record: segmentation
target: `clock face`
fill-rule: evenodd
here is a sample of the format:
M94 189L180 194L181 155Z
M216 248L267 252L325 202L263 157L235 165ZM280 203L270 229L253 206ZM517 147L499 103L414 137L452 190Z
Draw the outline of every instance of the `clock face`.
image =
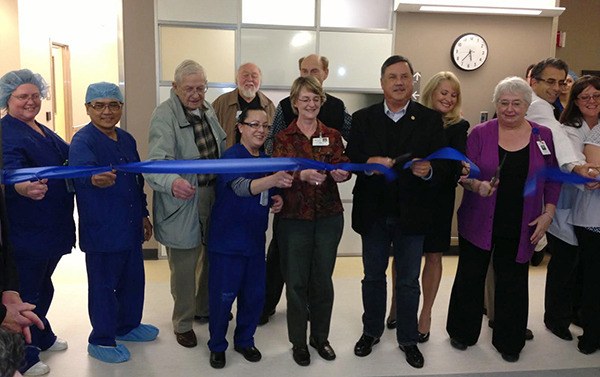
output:
M451 49L451 57L453 62L459 69L467 71L472 71L481 67L485 62L488 56L488 46L484 38L477 34L471 33L467 33L458 37L454 42Z

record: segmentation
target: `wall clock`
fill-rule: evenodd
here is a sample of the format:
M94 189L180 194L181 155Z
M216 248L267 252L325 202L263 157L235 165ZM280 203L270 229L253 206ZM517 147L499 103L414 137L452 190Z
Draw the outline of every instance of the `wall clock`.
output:
M483 37L474 33L465 33L456 38L452 45L450 53L452 61L457 68L466 71L472 71L481 67L485 62L489 54L488 46L487 43Z

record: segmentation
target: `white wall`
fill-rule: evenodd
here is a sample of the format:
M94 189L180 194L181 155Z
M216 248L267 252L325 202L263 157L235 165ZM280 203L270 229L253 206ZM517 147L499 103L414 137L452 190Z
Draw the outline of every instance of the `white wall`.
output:
M118 51L117 46L118 38L117 17L120 11L120 0L105 0L101 2L89 0L19 0L19 23L21 68L28 68L42 75L48 83L51 83L51 43L56 42L70 46L71 66L73 121L75 125L89 123L84 106L85 90L90 83L102 81L118 82ZM43 113L51 110L51 101L45 101L37 121L47 123Z

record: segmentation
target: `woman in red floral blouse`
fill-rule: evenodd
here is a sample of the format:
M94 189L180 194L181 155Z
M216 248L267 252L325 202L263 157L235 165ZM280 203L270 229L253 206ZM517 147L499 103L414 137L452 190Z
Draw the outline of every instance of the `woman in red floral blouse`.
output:
M348 180L351 173L339 169L328 172L311 169L294 172L294 181L292 187L282 192L284 206L279 215L277 233L281 255L282 270L286 283L288 337L293 346L293 359L300 365L305 366L311 363L307 343L307 324L310 315L310 331L309 344L316 349L321 357L327 360L334 360L336 355L328 340L334 294L332 276L338 247L343 231L343 209L336 183ZM276 135L273 157L293 157L306 158L333 164L350 161L345 155L340 132L326 126L316 118L326 98L320 83L313 77L298 77L292 85L290 97L294 112L299 116L287 128Z

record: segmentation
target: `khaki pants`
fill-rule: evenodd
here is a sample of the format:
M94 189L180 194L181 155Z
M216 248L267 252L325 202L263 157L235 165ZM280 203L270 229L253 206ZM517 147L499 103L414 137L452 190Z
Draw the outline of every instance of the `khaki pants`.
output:
M201 224L201 243L198 247L189 249L181 249L166 247L171 275L171 292L174 302L172 321L175 332L180 333L186 332L192 329L194 316L209 316L208 295L208 257L205 245L210 218L210 214L214 200L214 187L199 187L200 192L199 213Z

